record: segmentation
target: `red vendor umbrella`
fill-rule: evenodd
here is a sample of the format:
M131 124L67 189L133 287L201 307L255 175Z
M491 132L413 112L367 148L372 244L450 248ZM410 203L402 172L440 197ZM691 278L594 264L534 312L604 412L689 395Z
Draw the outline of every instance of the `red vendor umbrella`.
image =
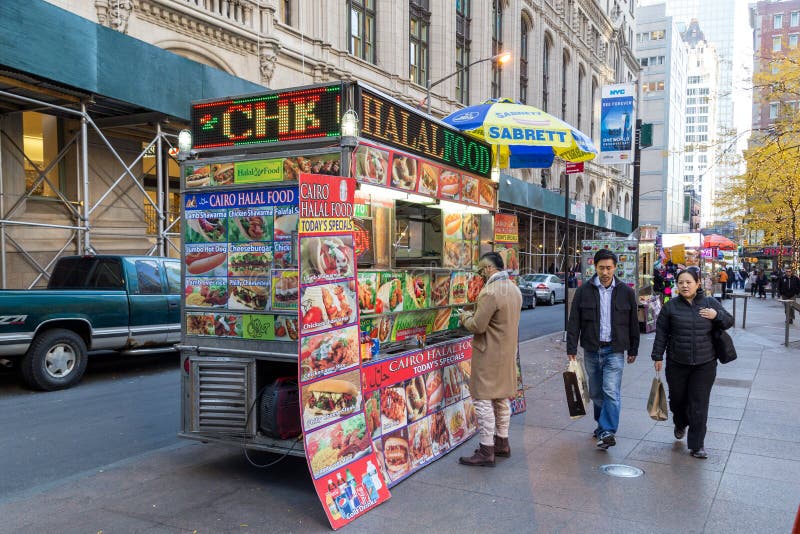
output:
M718 234L712 234L704 236L703 247L708 248L716 247L722 250L737 250L737 245L732 241L726 237Z

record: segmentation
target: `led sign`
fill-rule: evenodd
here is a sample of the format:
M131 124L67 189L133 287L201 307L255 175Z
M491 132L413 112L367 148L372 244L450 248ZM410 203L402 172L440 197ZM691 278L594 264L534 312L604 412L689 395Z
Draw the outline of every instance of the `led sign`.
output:
M202 149L264 144L329 137L338 137L340 133L340 118L341 84L291 91L270 93L196 104L191 107L192 131L195 149Z
M360 112L362 137L373 139L385 144L429 158L462 170L489 178L491 170L491 150L487 143L444 126L374 93L362 88L360 93L361 107Z

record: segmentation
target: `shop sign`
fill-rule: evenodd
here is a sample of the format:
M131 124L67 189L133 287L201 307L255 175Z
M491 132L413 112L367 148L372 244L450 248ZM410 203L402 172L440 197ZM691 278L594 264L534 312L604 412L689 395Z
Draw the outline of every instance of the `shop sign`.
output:
M480 140L452 129L423 115L361 87L361 106L359 116L361 120L361 133L363 137L370 138L390 146L454 167L459 170L490 178L492 159L490 145Z
M500 213L494 215L494 223L495 227L494 234L494 240L498 242L503 242L518 243L518 220L516 215L508 214L498 214Z
M701 257L705 259L713 259L717 257L717 252L718 248L716 247L710 247L712 248L707 248L701 249Z
M308 141L316 138L335 137L340 136L340 106L342 89L341 85L329 85L297 90L261 94L194 104L191 109L193 148L198 150L239 146L253 146L290 141Z
M764 247L761 253L765 256L770 256L774 257L783 256L791 256L793 251L792 247Z
M578 174L584 172L584 162L566 162L566 174Z

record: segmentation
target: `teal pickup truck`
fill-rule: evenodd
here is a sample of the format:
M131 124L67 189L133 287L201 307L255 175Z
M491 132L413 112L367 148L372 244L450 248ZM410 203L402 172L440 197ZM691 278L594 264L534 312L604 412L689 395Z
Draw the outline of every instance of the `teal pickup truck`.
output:
M51 390L68 388L80 380L85 371L89 351L118 351L128 355L167 350L180 340L181 269L179 261L167 258L139 256L97 255L93 256L72 256L59 259L51 275L47 289L19 290L0 290L0 364L18 364L25 384L34 389Z

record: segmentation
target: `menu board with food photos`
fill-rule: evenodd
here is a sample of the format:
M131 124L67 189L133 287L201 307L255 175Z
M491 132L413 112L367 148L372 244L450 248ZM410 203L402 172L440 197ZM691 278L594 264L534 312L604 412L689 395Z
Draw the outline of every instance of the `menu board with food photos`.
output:
M457 212L450 212L442 210L442 216L443 236L442 265L447 268L462 269L472 269L477 266L480 255L480 215Z
M184 195L183 254L184 272L184 303L186 311L186 335L266 340L297 340L297 318L266 315L273 310L295 310L297 301L297 273L292 238L296 233L298 223L297 186L228 191L189 192Z
M583 240L581 250L581 273L584 281L595 275L594 256L598 250L607 249L614 253L617 257L617 269L615 274L618 278L631 287L636 287L637 283L638 255L638 241L625 238L609 238L596 240Z
M499 213L494 215L494 251L499 253L504 262L505 269L509 274L514 276L519 274L519 254L518 221L517 216L512 214L503 214Z
M469 388L472 347L470 337L454 341L446 342L362 365L362 393L366 426L381 468L390 487L437 459L475 434L477 430L477 419Z
M299 208L299 295L298 314L300 327L298 374L301 414L306 458L315 488L333 529L339 528L391 496L368 430L362 390L358 303L362 296L356 293L357 276L352 225L355 183L354 179L305 174L300 174Z
M297 181L300 173L305 172L311 172L317 174L340 175L340 154L337 152L326 154L234 162L214 162L185 166L183 174L184 180L184 189L189 189L209 187L223 187L237 185L267 184L272 182L291 181Z
M497 185L489 179L444 166L429 160L377 144L360 142L353 154L354 177L361 183L376 185L435 198L477 206L492 210L497 208Z

